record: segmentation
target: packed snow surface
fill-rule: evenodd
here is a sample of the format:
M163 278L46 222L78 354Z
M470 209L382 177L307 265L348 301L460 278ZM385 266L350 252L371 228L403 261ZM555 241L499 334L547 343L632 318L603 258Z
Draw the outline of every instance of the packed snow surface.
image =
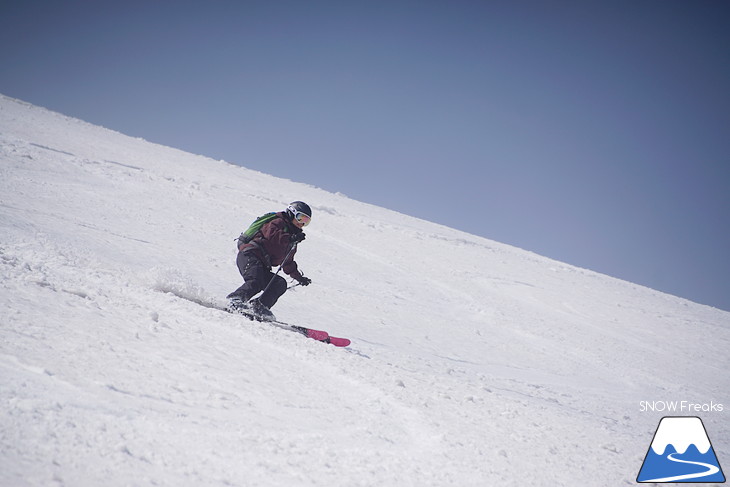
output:
M224 486L612 486L633 484L663 412L640 408L641 401L687 401L693 404L723 404L724 411L683 411L702 418L721 462L730 464L730 358L730 314L499 243L360 202L321 189L133 138L6 97L0 97L0 485L6 486ZM235 265L235 237L258 215L283 208L292 200L308 201L315 213L296 258L313 285L288 291L274 309L280 319L352 339L350 348L338 348L215 309L242 282Z

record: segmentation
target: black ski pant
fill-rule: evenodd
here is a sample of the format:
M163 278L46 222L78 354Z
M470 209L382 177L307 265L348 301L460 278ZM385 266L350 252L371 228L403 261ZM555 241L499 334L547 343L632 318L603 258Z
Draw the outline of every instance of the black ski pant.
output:
M272 307L283 293L287 290L287 284L286 279L273 273L270 268L263 263L255 254L248 252L239 252L236 261L239 271L245 283L228 296L239 296L242 300L247 301L267 287L271 281L271 283L266 292L259 297L259 301L268 308Z

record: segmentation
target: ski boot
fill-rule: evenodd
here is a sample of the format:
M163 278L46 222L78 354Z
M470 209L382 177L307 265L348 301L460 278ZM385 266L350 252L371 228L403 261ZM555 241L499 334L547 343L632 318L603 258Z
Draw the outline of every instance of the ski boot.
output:
M259 301L259 299L253 299L247 303L247 305L249 310L257 321L275 321L276 319L274 315L271 310Z
M247 315L251 314L250 308L247 302L242 299L240 296L230 295L226 298L228 298L229 302L225 309L227 312L240 314Z

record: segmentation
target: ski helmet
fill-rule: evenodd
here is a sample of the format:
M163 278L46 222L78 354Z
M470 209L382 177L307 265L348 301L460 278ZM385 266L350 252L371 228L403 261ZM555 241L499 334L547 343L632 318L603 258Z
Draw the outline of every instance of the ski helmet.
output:
M310 206L305 203L301 201L294 201L287 206L287 211L290 215L293 220L296 220L304 226L308 225L311 219L312 213Z

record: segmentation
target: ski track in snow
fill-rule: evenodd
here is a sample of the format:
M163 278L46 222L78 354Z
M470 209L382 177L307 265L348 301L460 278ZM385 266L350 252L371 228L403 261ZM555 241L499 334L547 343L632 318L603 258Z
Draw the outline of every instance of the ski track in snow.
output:
M729 314L503 245L295 183L125 136L0 96L0 304L2 311L0 354L0 485L273 485L461 485L632 485L659 415L638 413L640 400L677 398L728 404ZM310 201L316 215L296 259L314 285L289 291L274 310L281 319L352 339L349 352L214 309L241 280L235 267L234 237L255 217L294 199ZM719 451L728 451L729 429L719 416L703 416Z

